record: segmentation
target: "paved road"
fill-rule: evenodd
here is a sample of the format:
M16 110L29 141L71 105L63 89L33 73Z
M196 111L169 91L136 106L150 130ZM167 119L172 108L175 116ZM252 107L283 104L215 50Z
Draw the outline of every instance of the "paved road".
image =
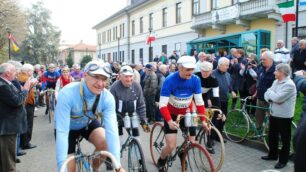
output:
M34 120L34 127L32 143L37 145L37 148L25 151L28 153L25 156L19 157L21 159L21 163L17 164L17 170L20 172L36 172L40 171L47 172L56 172L55 147L55 143L52 126L48 122L47 116L44 115L44 108L39 108L36 112L37 117ZM253 148L249 146L227 142L225 145L225 160L221 172L259 172L270 169L274 169L275 161L270 162L264 161L259 158L267 153L264 150ZM153 172L157 171L151 160L149 149L149 134L141 133L141 138L147 165L149 172ZM293 171L293 163L289 162L286 168L283 169L282 172L289 172ZM180 171L179 163L175 163L173 167L168 171ZM93 150L93 147L87 143L83 143L83 145L87 151ZM121 162L127 162L125 159Z

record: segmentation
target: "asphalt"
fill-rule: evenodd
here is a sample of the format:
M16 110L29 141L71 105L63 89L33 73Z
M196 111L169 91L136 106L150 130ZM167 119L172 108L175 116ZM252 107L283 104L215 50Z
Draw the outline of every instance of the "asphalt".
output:
M54 172L57 170L56 163L55 141L53 131L53 126L49 124L48 119L46 115L44 115L44 108L39 108L35 113L34 124L33 135L31 143L37 145L37 148L25 150L27 154L18 158L22 161L17 164L17 171L22 172ZM267 152L263 146L259 144L249 141L242 143L243 144L232 143L228 141L225 145L225 158L224 163L221 170L223 172L270 172L275 171L274 166L278 161L264 161L259 158L267 154ZM144 134L141 129L140 137L143 150L145 155L147 168L148 172L154 172L158 170L153 164L150 154L149 145L149 134L145 133ZM286 172L293 172L293 164L290 160L286 167L277 171ZM94 148L87 141L83 141L82 145L85 149L85 150L91 152ZM179 162L175 162L173 166L169 170L170 172L175 171L180 171L180 166ZM122 163L124 167L127 165L127 155L126 151L123 155Z

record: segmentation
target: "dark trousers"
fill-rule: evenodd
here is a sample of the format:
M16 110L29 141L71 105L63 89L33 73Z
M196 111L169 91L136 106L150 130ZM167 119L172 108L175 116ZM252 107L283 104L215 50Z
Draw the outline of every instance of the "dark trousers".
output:
M220 109L222 110L223 114L227 115L228 111L228 101L221 101L220 104ZM222 120L214 120L216 128L221 132L223 131L223 127L225 122L222 122Z
M16 170L16 161L15 163L16 157L16 140L17 134L13 134L15 135L0 135L0 172L15 172Z
M21 134L21 144L20 142L21 147L25 147L28 146L31 140L32 136L33 126L34 114L35 106L33 105L26 105L25 108L26 106L27 118L27 131L25 133Z
M146 109L147 117L149 122L155 122L155 95L148 95L150 96L145 96Z
M270 116L269 133L269 148L270 148L269 152L269 156L272 157L277 157L279 158L279 162L285 164L288 162L290 149L291 131L291 124L292 118L281 118ZM282 147L280 151L278 150L279 136L279 134L282 142Z

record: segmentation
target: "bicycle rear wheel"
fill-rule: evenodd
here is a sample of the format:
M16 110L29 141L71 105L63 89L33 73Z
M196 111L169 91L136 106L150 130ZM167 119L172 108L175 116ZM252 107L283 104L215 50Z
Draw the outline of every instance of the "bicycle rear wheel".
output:
M191 143L191 145L184 151L181 164L182 168L182 172L190 171L203 172L214 172L215 170L212 160L210 155L204 147L199 144L195 143Z
M208 150L210 149L210 153L213 162L214 168L215 166L215 171L220 171L224 161L225 149L223 138L221 134L217 128L213 126L212 125L211 132L212 136L207 134L205 131L206 130L200 130L202 131L199 143ZM218 142L217 142L213 140L218 140ZM213 148L211 149L209 148Z
M158 123L154 123L154 124L151 131L150 136L150 151L152 160L155 165L157 165L157 161L161 153L162 148L165 146L165 136L164 131L163 124L156 122Z
M246 116L239 110L232 110L234 111L230 111L227 115L227 118L225 122L224 128L224 132L226 136L230 141L235 142L240 142L244 141L247 136L249 132L249 122Z
M90 155L81 155L71 156L65 160L62 167L60 171L63 172L65 172L68 165L69 164L73 162L75 163L75 171L78 172L86 172L99 171L97 172L105 171L106 167L107 162L108 163L110 164L110 162L106 160L104 155L102 155L101 151L97 151Z
M134 138L133 138L129 144L128 155L128 171L131 172L146 172L146 169L145 160L142 148L138 140Z

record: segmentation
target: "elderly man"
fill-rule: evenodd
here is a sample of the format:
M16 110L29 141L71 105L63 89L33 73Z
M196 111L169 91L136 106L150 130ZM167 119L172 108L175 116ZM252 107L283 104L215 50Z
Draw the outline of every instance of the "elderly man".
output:
M27 114L27 125L28 127L27 132L21 135L21 140L20 145L22 149L31 149L36 147L37 146L30 143L32 136L33 124L34 116L35 102L36 104L35 94L37 79L33 78L34 67L30 64L24 64L22 67L17 79L18 79L21 85L24 85L30 78L32 82L32 83L28 93L28 95L25 102L25 106Z
M26 98L28 91L30 87L30 82L29 79L19 91L11 82L16 78L16 68L12 64L6 63L0 64L0 110L1 108L0 116L0 172L12 172L16 171L16 141L17 133L21 133L25 132L26 126L23 126L25 118L23 117L26 115L24 109L24 102Z
M275 68L274 59L274 53L271 51L265 51L260 58L261 64L262 65L258 67L257 75L256 92L252 97L257 97L257 101L256 105L261 107L265 107L268 108L269 104L265 101L264 97L264 93L266 92L268 88L270 88L275 78L274 74ZM259 130L262 128L262 124L267 111L263 110L265 109L257 108L255 113L256 121L256 126Z
M293 37L291 40L291 48L292 46L290 53L290 58L292 58L294 54L294 52L299 50L299 39L297 37Z
M74 79L74 81L80 81L83 77L84 74L81 70L81 68L79 64L74 64L73 72L72 70L70 73L70 74Z
M120 162L120 142L118 134L118 128L115 107L115 101L113 96L105 87L108 83L111 71L105 64L98 61L90 61L85 67L84 78L79 82L75 82L67 85L59 92L58 99L54 114L55 116L54 123L56 131L56 156L58 168L59 170L62 166L64 161L66 160L67 156L75 153L76 141L79 136L83 137L95 146L96 150L104 150L108 149L109 152L113 154L118 162ZM69 171L75 171L75 163L68 164ZM104 125L103 129L99 118L99 114L103 114L101 119ZM125 172L124 168L120 168L119 172ZM95 171L98 167L94 166Z
M162 87L166 77L168 74L168 66L164 64L161 64L159 67L159 69L157 73L156 74L158 78L158 88L157 93L155 97L155 101L156 107L155 117L156 121L162 121L162 116L159 109L158 104L160 97L160 91Z
M295 51L293 57L291 65L292 65L292 69L294 72L297 71L306 69L306 39L302 39L304 40L300 40L299 45L300 45L300 49L297 51Z
M212 74L217 80L219 84L219 90L220 104L220 108L225 115L227 115L228 109L228 107L229 93L233 94L232 95L232 97L236 97L236 93L232 90L231 83L231 77L229 73L226 71L228 70L230 61L225 57L221 57L218 62L218 68L213 71ZM216 126L220 131L220 133L223 129L224 123L224 121L219 121Z
M264 96L265 100L271 104L271 115L269 121L269 131L268 135L269 139L269 152L267 156L262 157L263 160L278 160L278 162L275 166L276 169L280 169L286 166L289 158L290 147L291 137L291 124L294 114L296 99L296 87L294 83L290 78L291 72L290 66L287 64L278 64L274 73L276 79L273 83L271 87L265 92ZM279 134L282 143L282 147L280 151L278 150Z
M198 60L196 64L196 69L195 67L194 73L199 72L201 71L200 67L201 67L202 62L204 62L206 57L206 54L204 52L200 52L198 56Z
M167 77L165 81L161 90L160 97L159 107L163 117L164 117L164 124L165 140L166 144L161 151L157 164L159 172L165 172L166 157L176 148L176 144L177 130L179 127L184 128L184 124L183 120L178 124L175 122L178 114L184 114L189 111L193 111L197 110L198 114L205 114L205 109L204 104L201 93L201 87L200 80L197 76L193 75L193 71L196 66L195 64L196 62L194 57L190 56L181 56L178 61L178 72L176 72ZM194 127L189 128L190 135L190 139L193 140L195 139L196 132ZM209 130L209 128L205 121L205 118L201 118L202 123L205 128ZM196 108L197 109L193 109L194 105L192 102L194 99ZM182 158L183 152L179 153L179 157Z
M274 62L277 64L282 63L290 63L288 62L292 59L290 59L290 52L286 47L285 49L284 42L283 40L278 40L277 43L277 48L274 52L275 56L274 58Z

